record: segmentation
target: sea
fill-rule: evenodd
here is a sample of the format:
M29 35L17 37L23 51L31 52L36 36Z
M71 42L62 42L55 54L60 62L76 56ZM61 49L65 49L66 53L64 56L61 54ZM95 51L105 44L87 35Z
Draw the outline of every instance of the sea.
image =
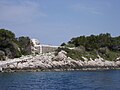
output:
M94 71L62 71L56 72L52 71L46 72L24 72L0 73L0 90L120 90L120 70L98 70Z

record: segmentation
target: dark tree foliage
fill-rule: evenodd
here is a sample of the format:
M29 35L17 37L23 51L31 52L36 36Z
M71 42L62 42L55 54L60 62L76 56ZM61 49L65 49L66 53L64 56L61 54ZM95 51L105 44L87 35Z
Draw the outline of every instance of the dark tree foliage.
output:
M15 34L12 32L8 30L2 29L0 29L0 48L5 48L9 46L10 46L11 42L15 40Z
M67 44L63 43L62 42L61 46L65 46Z
M4 40L8 40L6 39L11 40L15 39L15 34L12 32L8 30L2 29L0 29L0 41Z
M15 34L12 32L8 30L4 29L0 29L0 50L4 51L6 56L10 58L19 57L21 56L21 53L20 53L18 45L16 43Z
M28 37L22 37L16 38L14 33L8 30L4 29L0 29L0 50L4 52L5 52L5 56L9 57L7 58L11 58L20 57L22 55L27 55L31 53L31 49L30 44L31 46L30 42L30 38Z
M63 48L62 46L60 49L57 50L61 50L61 49L66 51L68 56L76 60L82 60L82 56L83 56L89 59L91 58L93 59L98 58L98 55L105 59L106 60L116 60L116 58L120 57L120 36L116 37L112 37L109 33L105 33L105 34L102 33L98 35L83 36L77 37L72 38L69 42L68 40L68 44L67 42L65 46L65 43ZM73 46L71 50L70 48L71 44Z
M18 38L18 43L21 51L23 55L26 55L31 54L31 42L29 37L25 37L23 36Z
M84 46L87 51L91 51L95 49L97 50L102 47L106 47L111 50L115 50L120 51L120 36L118 37L110 37L112 36L108 33L104 34L95 35L87 36L82 36L74 38L73 38L67 43L69 44L73 44L76 46L74 47Z

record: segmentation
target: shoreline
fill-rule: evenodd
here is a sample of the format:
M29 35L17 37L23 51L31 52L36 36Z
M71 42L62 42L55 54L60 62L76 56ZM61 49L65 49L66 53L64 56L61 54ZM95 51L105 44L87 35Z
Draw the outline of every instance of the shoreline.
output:
M103 67L93 68L89 67L85 68L86 67L82 68L74 68L62 69L64 68L60 69L55 68L57 69L45 69L35 68L31 68L27 69L29 68L25 69L5 69L0 73L12 72L10 73L14 72L12 73L17 72L56 72L69 71L96 71L109 70L120 70L120 67Z
M60 51L56 57L54 53L48 53L34 56L30 55L31 56L24 56L20 58L16 58L9 60L5 61L1 61L0 66L0 71L3 72L18 72L22 71L26 72L39 71L68 71L83 70L83 71L87 70L91 71L89 70L109 70L120 69L120 59L115 60L117 61L112 61L104 60L104 59L100 57L95 59L89 58L91 59L88 59L84 57L83 56L84 61L80 60L75 60L71 58L66 56L65 51Z

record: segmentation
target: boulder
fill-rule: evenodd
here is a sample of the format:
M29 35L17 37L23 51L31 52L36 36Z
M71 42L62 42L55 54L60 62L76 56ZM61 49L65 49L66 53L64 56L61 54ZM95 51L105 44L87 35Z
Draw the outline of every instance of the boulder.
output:
M116 61L116 65L119 66L120 66L120 61Z
M92 60L90 60L89 62L88 60L88 65L91 66L96 66L96 62Z
M82 58L84 61L88 61L88 59L87 58L82 56Z
M67 60L67 56L65 55L68 53L62 50L59 52L58 51L58 55L53 58L53 60L58 61Z
M120 61L120 57L116 58L115 62L116 61Z

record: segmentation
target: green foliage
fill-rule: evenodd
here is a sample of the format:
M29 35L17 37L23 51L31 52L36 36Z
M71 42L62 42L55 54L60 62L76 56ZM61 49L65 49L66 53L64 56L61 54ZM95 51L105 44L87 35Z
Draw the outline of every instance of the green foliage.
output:
M4 29L0 29L0 50L4 51L6 56L9 58L21 57L19 56L23 55L27 55L31 53L31 47L30 38L28 37L21 37L17 38L19 39L15 38L15 34L12 32L8 30Z
M31 38L27 37L21 36L23 37L19 37L18 40L18 44L20 48L22 54L25 55L31 54L31 45L30 47L31 44L30 39Z
M21 51L20 53L19 48L17 44L16 43L17 40L15 38L15 34L12 32L8 30L2 29L0 29L0 50L4 51L6 56L10 57L8 58L20 57L21 55Z
M112 51L106 48L102 48L98 50L100 56L105 59L107 60L111 60L110 61L114 60L118 57L120 56L120 51Z
M68 42L68 44L74 44L75 46L76 47L82 46L81 45L85 47L87 51L91 51L95 49L97 50L102 47L106 47L111 50L120 51L120 36L118 37L110 37L112 36L108 33L104 34L101 34L97 35L85 36L87 37L83 36L77 37L76 38L72 38L71 41Z
M73 49L72 50L67 48L58 48L57 52L61 51L62 50L66 51L67 53L67 57L69 57L75 60L83 60L82 56L83 56L89 59L92 58L93 59L97 58L97 54L96 51L88 51L90 52L85 51L81 51Z
M8 30L2 29L0 29L0 41L8 39L11 40L15 39L15 34L12 32Z
M65 46L65 48L70 48L68 47L72 45L72 46L76 48L72 50L68 49L63 49L68 52L68 56L72 58L77 60L82 59L81 57L83 56L89 58L87 59L91 58L93 59L97 58L98 53L101 57L102 57L107 60L114 60L118 57L120 57L120 36L116 37L110 37L112 36L108 33L104 34L95 35L87 36L82 36L74 38L71 39ZM85 50L83 48L84 46Z
M65 46L67 44L63 43L59 46Z

